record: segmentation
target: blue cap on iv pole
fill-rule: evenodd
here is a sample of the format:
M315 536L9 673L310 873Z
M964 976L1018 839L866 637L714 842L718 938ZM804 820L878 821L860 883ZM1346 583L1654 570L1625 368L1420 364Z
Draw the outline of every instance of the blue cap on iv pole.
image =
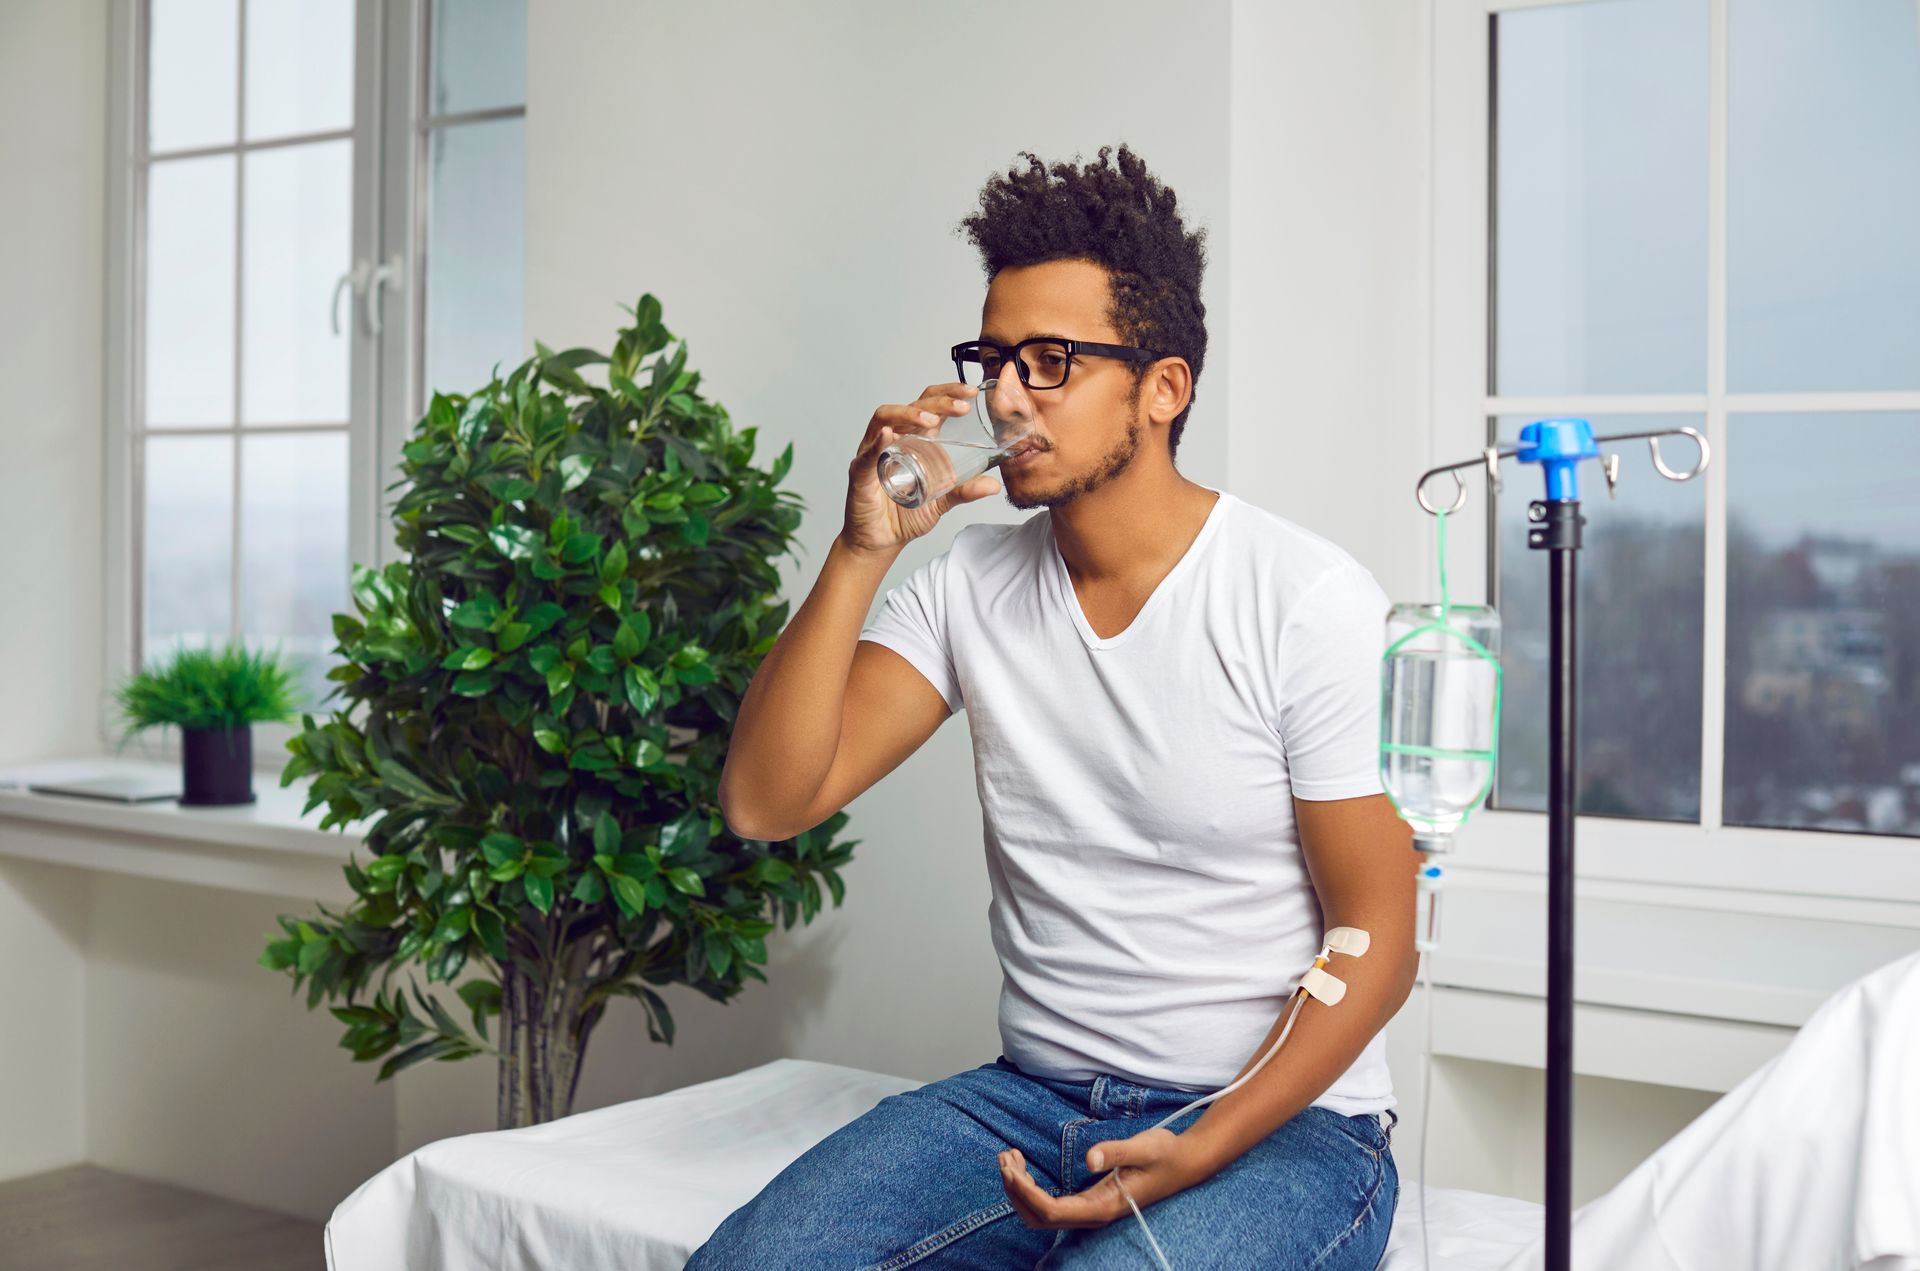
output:
M1521 462L1541 464L1545 471L1547 501L1568 502L1579 500L1578 467L1582 461L1600 457L1591 425L1586 419L1564 418L1535 421L1523 427L1520 434L1520 445L1513 458Z

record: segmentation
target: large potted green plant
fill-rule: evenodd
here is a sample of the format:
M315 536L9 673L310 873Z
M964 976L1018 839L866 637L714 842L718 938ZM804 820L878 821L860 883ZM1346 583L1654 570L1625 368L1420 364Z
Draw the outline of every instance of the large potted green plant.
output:
M766 471L752 465L756 429L735 430L722 406L702 399L682 341L672 355L658 300L644 295L609 353L547 349L468 396L437 394L404 450L402 494L391 512L405 560L352 572L355 614L334 617L339 705L324 722L305 715L281 784L311 775L309 806L327 805L323 826L357 825L372 859L344 867L355 898L344 911L282 918L260 962L306 984L309 1009L328 998L356 1061L384 1059L377 1080L415 1063L489 1054L500 1058L499 1126L535 1124L570 1112L586 1043L611 1000L624 994L642 1003L651 1038L671 1044L675 1025L659 988L678 982L723 1003L764 973L766 935L819 912L823 882L839 906L854 841L836 841L845 813L787 841L736 838L719 813L718 788L731 723L756 667L787 620L774 559L790 551L802 499L777 487L791 467L791 445ZM477 970L458 987L471 1030L430 989ZM422 967L429 989L392 982L411 963ZM605 387L589 382L581 368L605 364Z
M158 726L176 726L181 730L183 783L180 804L214 806L255 802L251 723L290 721L296 702L291 673L275 651L250 650L234 641L217 648L182 647L153 661L119 683L114 694L131 733Z

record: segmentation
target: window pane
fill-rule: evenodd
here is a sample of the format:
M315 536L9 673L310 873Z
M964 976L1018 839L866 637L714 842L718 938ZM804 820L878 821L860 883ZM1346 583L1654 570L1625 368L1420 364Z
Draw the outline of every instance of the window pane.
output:
M148 145L154 152L234 142L238 103L238 12L235 0L152 0L149 23Z
M148 168L144 344L145 420L151 427L233 422L235 159L229 154L154 163Z
M431 8L433 69L429 111L434 115L524 105L526 96L526 0L435 0Z
M353 120L355 8L351 0L247 0L246 134L252 139L350 128Z
M1912 0L1853 0L1841 5L1798 0L1736 0L1729 9L1728 384L1734 392L1920 389L1920 66L1920 7Z
M246 160L242 418L249 423L345 422L348 414L348 337L353 297L341 297L342 334L333 335L328 305L337 279L350 268L352 245L352 142L341 140L281 147L249 153Z
M1498 394L1702 391L1705 387L1708 154L1708 26L1705 0L1624 0L1504 13L1497 18L1495 245L1496 354L1493 383Z
M521 334L524 245L524 119L511 118L437 129L430 134L429 217L425 252L426 284L425 382L427 390L467 392L487 383L496 362L505 370L523 359Z
M1704 479L1677 484L1658 475L1644 440L1602 448L1622 455L1618 499L1609 499L1598 463L1582 465L1583 548L1578 554L1578 759L1576 807L1581 814L1692 822L1699 819L1704 588ZM1527 504L1545 496L1541 468L1503 461L1503 490L1497 502L1504 679L1500 753L1494 801L1499 808L1545 811L1548 785L1549 553L1527 547ZM1597 434L1702 425L1700 416L1636 415L1592 418ZM1677 438L1661 443L1669 467L1686 470L1697 457L1692 441ZM1529 418L1506 416L1497 421L1501 445L1511 445Z
M348 610L348 444L346 431L324 433L246 436L242 441L241 622L250 646L280 649L297 672L307 709L315 709L333 685L325 679L332 647L331 616Z
M1920 413L1736 416L1730 424L1725 819L1730 824L1920 835L1920 514L1915 511L1913 447L1920 438Z
M220 437L152 437L144 444L143 618L143 659L150 660L178 645L206 646L228 640L232 622L232 436Z

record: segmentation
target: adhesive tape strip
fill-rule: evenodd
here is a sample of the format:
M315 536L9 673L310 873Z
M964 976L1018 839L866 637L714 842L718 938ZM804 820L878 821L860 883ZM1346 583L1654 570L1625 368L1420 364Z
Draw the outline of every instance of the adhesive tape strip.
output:
M1301 985L1310 995L1323 1003L1331 1006L1339 1003L1343 998L1346 991L1346 983L1318 967L1310 969L1302 978Z

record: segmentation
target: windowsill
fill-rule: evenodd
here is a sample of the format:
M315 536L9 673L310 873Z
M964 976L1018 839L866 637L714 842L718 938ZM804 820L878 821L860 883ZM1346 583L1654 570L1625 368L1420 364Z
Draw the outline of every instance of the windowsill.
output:
M352 829L320 829L324 805L303 813L309 783L300 780L282 789L277 773L255 772L256 803L226 807L183 807L172 799L133 804L29 791L25 783L115 773L177 775L178 765L123 757L97 757L39 763L0 769L0 856L266 894L338 897L346 893L341 867L364 843Z
M1584 881L1576 889L1574 995L1580 1004L1797 1029L1838 989L1920 947L1920 932L1909 926L1753 913L1626 898L1596 898ZM1546 997L1546 888L1538 883L1445 866L1438 945L1432 974L1436 988L1469 989L1525 998Z

